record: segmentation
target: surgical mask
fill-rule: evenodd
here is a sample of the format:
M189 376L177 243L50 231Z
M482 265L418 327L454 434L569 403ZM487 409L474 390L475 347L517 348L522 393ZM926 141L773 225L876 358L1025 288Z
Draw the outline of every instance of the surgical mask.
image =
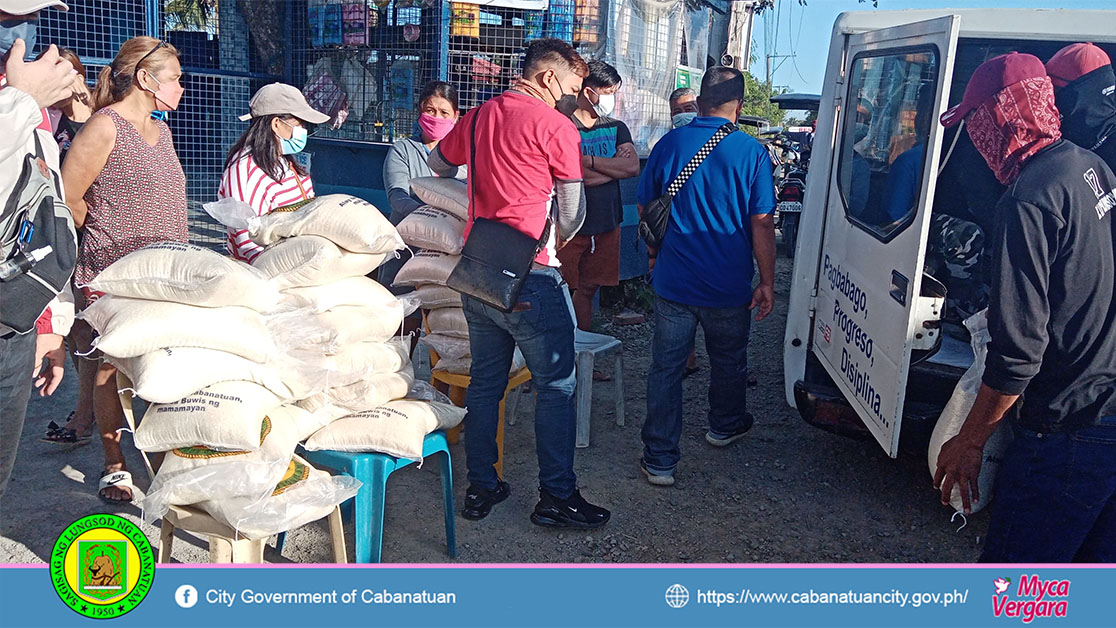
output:
M601 94L597 93L598 102L593 107L594 113L599 117L603 117L611 115L614 111L616 98L615 94Z
M683 112L672 116L672 124L675 129L685 126L692 122L697 116L697 112Z
M181 98L184 93L184 89L180 84L162 83L149 74L149 78L155 82L159 86L157 90L152 90L141 84L142 88L153 94L156 100L156 109L161 111L176 110L179 104Z
M14 19L0 23L0 55L4 55L11 49L16 39L23 39L26 45L25 59L29 61L34 59L34 51L37 41L37 29L39 17L28 18Z
M434 141L442 141L454 127L456 122L454 119L437 117L426 113L422 113L419 118L418 123L420 128L428 137Z
M280 137L281 151L282 155L291 155L296 154L305 149L308 138L308 132L304 127L289 125L292 129L292 138L284 138ZM280 121L286 124L286 122Z

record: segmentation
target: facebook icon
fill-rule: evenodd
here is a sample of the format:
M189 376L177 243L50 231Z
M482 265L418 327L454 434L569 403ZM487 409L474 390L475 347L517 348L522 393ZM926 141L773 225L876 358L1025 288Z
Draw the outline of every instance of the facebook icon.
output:
M191 585L182 585L175 591L175 599L177 604L183 608L191 608L198 602L198 594L196 588Z

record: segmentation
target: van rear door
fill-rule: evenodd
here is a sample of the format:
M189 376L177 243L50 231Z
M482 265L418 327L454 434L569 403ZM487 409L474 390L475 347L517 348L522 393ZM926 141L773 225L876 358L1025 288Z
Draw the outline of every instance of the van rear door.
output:
M942 132L938 119L948 99L960 17L950 16L848 36L841 82L834 169L830 183L814 312L813 351L890 457L896 456L912 349L930 347L940 330L922 323L940 313L941 298L920 299L925 289L922 273Z

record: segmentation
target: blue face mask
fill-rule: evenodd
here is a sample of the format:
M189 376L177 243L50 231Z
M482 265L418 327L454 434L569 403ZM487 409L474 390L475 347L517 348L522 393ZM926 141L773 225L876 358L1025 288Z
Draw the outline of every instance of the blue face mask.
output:
M281 142L281 153L284 155L291 155L296 154L305 149L308 137L308 133L306 129L302 127L292 127L293 132L291 138L280 138Z
M23 18L0 22L0 55L6 54L10 50L16 39L23 39L26 44L26 61L34 60L34 51L37 41L37 29L39 17Z
M682 112L672 117L672 124L673 128L679 128L687 125L697 117L697 112Z

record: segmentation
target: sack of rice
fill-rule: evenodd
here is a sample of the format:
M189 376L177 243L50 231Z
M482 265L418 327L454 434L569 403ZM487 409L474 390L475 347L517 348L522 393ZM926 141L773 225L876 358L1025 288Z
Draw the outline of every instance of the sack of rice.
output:
M420 343L426 344L437 354L441 360L467 358L471 352L469 339L465 338L454 337L438 333L428 333L420 339Z
M427 316L427 322L431 332L446 336L465 339L469 339L469 331L467 321L462 308L446 307L430 311Z
M125 358L105 357L132 381L133 394L151 403L173 403L216 383L236 381L247 381L261 385L283 399L292 400L305 398L320 390L319 380L326 376L327 365L316 368L301 361L288 360L261 364L231 353L210 349L190 347L166 347L135 357Z
M457 374L470 374L471 362L471 356L467 356L460 358L451 358L439 360L434 369ZM517 346L513 354L512 364L509 371L509 376L513 375L526 366L525 359Z
M296 528L328 516L337 505L355 496L361 485L360 481L348 476L333 476L312 466L302 458L293 456L283 476L269 495L261 499L254 497L236 497L220 500L212 500L198 503L197 507L236 530L238 535L253 540L265 539L273 535Z
M270 493L284 477L297 445L296 422L306 412L293 406L284 406L273 410L256 423L256 445L252 451L222 451L202 446L193 446L176 448L167 452L143 503L145 518L161 516L170 505L190 505L209 500L246 496L259 499Z
M363 342L384 342L392 338L402 325L405 313L403 303L397 299L392 307L372 308L357 306L338 306L327 312L311 315L306 333L303 337L306 343L321 346L326 353L333 354L350 345Z
M446 307L462 307L461 293L445 286L435 285L420 285L416 287L415 293L419 300L423 309L431 310Z
M98 299L77 316L92 326L100 335L93 340L93 346L105 354L118 358L138 357L165 347L199 347L229 352L256 362L264 362L277 351L272 335L269 331L264 317L254 310L238 306L216 307L196 307L179 303L155 301L114 296L107 296Z
M280 290L298 287L323 285L351 277L367 275L381 265L389 254L356 253L344 250L325 238L314 236L300 236L282 240L267 248L255 258L252 265L272 278Z
M305 308L316 313L324 312L340 306L360 306L373 308L393 306L398 300L389 290L374 280L364 276L355 276L316 286L306 286L286 289L282 293L283 302L294 307Z
M397 229L406 244L419 249L432 250L456 255L461 253L464 242L464 231L466 220L453 212L429 206L424 206L415 210L400 222Z
M179 242L160 242L131 253L112 264L87 285L92 290L112 295L158 301L169 301L197 306L214 307L238 305L261 311L269 311L275 307L279 298L278 290L264 273L246 264L201 247Z
M367 376L372 373L395 373L411 365L409 349L410 345L407 338L394 338L385 342L360 342L345 346L335 355L323 356L321 365L328 373L329 382L340 385L347 385Z
M393 286L400 287L423 285L434 285L445 286L449 276L458 262L460 255L451 255L435 251L424 250L417 253L401 268L396 276Z
M463 220L467 220L469 203L467 186L466 182L458 179L439 177L418 177L410 180L411 189L418 198L428 205L451 212Z
M312 423L317 425L300 433L300 438L305 439L321 428L342 417L377 407L393 400L405 398L413 383L413 371L409 366L403 370L395 373L374 374L346 386L329 388L324 392L298 402L297 406L311 413L305 425Z
M404 247L404 243L395 228L378 208L361 198L342 194L332 194L317 197L293 211L275 211L248 220L249 235L254 242L263 246L271 245L282 239L300 236L319 236L329 240L345 250L357 253L376 254L391 253Z
M264 387L250 382L236 381L218 383L173 403L149 405L133 437L136 447L144 451L155 452L200 445L219 451L251 451L260 448L260 422L263 417L283 404L283 400Z
M305 444L307 451L330 450L350 452L379 452L402 458L421 460L424 439L427 434L438 429L448 429L460 424L466 413L465 409L441 403L409 400L398 400L389 402L371 410L354 414L340 419L321 429L308 439Z

